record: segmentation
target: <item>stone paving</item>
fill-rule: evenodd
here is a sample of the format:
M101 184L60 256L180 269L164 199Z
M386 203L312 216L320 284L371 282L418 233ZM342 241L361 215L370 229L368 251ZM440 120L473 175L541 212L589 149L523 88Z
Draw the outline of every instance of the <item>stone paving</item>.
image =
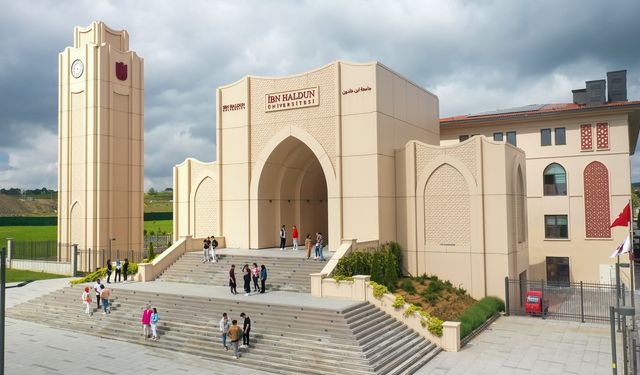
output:
M525 374L582 374L611 374L611 347L609 326L604 324L582 323L517 316L500 317L484 332L474 339L458 353L442 352L420 370L417 374L441 375L466 374L490 375ZM618 367L621 374L621 338L618 334Z

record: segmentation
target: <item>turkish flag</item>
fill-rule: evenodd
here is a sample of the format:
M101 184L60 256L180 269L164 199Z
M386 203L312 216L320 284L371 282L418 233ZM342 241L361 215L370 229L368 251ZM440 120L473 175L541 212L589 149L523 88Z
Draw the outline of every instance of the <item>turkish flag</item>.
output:
M630 207L629 202L624 208L620 215L615 219L611 225L611 227L620 226L628 226L630 221Z

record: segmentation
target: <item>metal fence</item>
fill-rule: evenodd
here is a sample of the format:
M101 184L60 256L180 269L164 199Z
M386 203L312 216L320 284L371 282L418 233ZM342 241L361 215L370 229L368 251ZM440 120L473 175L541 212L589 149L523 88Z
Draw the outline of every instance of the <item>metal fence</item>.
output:
M148 250L150 243L153 243L155 254L163 251L170 247L172 243L172 235L145 235L144 238L144 248Z
M621 305L630 298L629 290L625 290L624 284L619 290L614 284L607 284L580 282L549 283L543 280L538 281L511 279L505 278L506 309L508 314L517 315L528 315L525 304L528 291L539 291L544 302L544 311L541 317L565 320L605 323L609 322L609 306L617 306L617 296L621 295Z
M11 255L12 259L41 260L54 261L58 261L57 241L14 241Z

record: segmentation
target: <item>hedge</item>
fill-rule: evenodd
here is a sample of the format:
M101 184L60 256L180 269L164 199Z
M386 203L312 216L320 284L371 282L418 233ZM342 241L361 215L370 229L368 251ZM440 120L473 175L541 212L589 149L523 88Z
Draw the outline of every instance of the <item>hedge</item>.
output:
M340 259L332 275L334 277L348 277L356 275L370 275L372 281L385 286L390 290L394 291L398 280L401 276L401 266L402 262L400 246L396 243L390 242L377 249L371 249L367 251L355 251L348 255Z
M57 226L57 216L49 217L34 217L14 216L0 217L0 226ZM173 220L173 212L151 212L149 213L144 213L144 221Z
M489 296L491 297L485 297L476 303L464 310L458 319L461 323L460 335L462 339L468 335L494 315L505 310L505 303L499 298Z

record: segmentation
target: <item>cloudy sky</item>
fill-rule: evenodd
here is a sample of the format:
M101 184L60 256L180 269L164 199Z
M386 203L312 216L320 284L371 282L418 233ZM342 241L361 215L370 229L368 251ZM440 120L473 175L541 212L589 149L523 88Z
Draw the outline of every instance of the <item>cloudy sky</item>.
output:
M88 26L92 20L104 20L110 27L130 31L130 47L145 59L145 188L163 189L171 186L171 167L191 156L208 162L215 156L215 88L235 81L247 74L276 76L299 73L339 59L361 62L377 60L440 96L441 116L458 115L527 104L572 101L570 89L583 88L586 80L605 78L606 71L628 69L628 98L640 100L640 50L637 39L640 34L640 1L432 1L210 1L13 1L3 0L0 22L0 187L57 187L57 54L73 43L73 26ZM632 166L633 181L640 181L640 156L634 156Z

